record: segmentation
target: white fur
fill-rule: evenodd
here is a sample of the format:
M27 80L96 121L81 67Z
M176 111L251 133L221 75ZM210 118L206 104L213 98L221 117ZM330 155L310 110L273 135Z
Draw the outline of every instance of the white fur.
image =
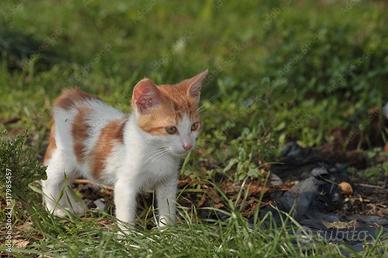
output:
M179 164L181 159L187 152L181 147L184 143L194 145L198 132L191 132L191 126L194 121L190 121L189 116L184 116L181 122L177 127L179 133L175 135L159 136L150 135L138 127L137 120L139 115L136 111L129 116L124 128L124 143L117 143L107 158L105 168L101 177L100 183L114 185L114 201L116 208L116 216L119 221L132 224L135 220L136 208L136 195L141 191L156 190L159 215L159 225L162 226L169 223L174 223L176 215L175 207ZM64 186L64 178L75 179L78 171L83 177L94 180L91 175L91 163L87 155L93 148L102 129L112 120L125 118L124 114L99 100L87 100L75 106L88 106L92 111L85 120L90 126L89 138L86 142L86 160L83 164L78 163L73 150L73 141L71 130L74 118L77 113L77 109L73 108L67 111L58 107L54 109L56 148L47 164L47 180L42 182L45 203L48 210L59 216L65 215L64 210L69 210L78 213L83 213L85 209L83 205L78 202L66 191L64 197L60 198L60 191Z

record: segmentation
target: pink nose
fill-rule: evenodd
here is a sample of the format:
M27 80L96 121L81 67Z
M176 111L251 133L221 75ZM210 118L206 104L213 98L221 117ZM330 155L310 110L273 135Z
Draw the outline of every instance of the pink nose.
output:
M191 149L193 146L192 144L186 144L186 143L182 145L185 151L186 150L187 151Z

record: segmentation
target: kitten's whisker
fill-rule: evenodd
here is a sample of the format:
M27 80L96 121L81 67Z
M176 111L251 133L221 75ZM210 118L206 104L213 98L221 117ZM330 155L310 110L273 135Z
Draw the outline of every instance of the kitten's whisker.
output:
M168 151L168 149L167 148L162 146L158 149L157 150L157 151L151 153L151 155L147 157L148 158L144 161L144 165L145 165L156 160L162 156L164 156Z
M153 162L158 161L160 158L165 156L165 152L163 152L152 156L151 158L144 162L144 165L146 165Z
M154 157L156 157L160 153L163 151L158 151L151 153L144 161L144 165L148 164L148 163L154 159Z

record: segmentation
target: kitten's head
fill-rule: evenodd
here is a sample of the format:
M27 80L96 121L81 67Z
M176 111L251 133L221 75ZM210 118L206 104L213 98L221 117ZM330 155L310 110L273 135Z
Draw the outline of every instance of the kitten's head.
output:
M139 127L161 146L173 155L178 156L183 155L194 147L197 136L201 127L199 109L200 92L203 81L206 78L208 71L206 70L191 78L174 85L156 85L151 79L144 79L137 83L133 90L132 99L132 104L137 120Z

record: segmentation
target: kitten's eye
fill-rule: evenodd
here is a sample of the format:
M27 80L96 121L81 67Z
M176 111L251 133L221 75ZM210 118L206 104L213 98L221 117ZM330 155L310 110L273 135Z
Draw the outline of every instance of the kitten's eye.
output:
M167 133L172 135L177 133L177 128L174 126L169 126L171 127L166 127L165 129Z
M191 131L196 131L199 127L200 123L198 122L194 122L196 123L193 123L191 127Z

